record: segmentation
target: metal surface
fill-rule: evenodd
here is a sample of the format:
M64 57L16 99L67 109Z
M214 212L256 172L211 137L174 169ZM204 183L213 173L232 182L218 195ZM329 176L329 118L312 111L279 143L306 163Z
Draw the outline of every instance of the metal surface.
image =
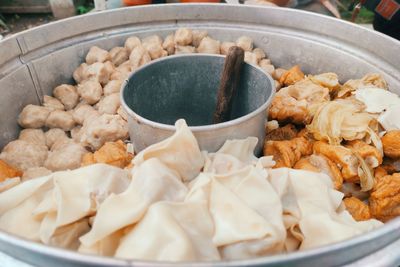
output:
M201 149L211 152L217 151L227 139L241 139L251 136L257 137L259 141L256 150L256 154L261 152L265 134L264 123L266 119L266 111L271 101L275 91L272 78L264 73L260 68L244 63L242 67L239 88L232 107L232 120L226 122L213 125L212 120L216 105L219 84L225 57L217 55L191 55L178 55L163 58L146 65L134 72L123 86L121 97L121 103L128 115L129 132L136 151L140 151L150 145L161 141L172 135L175 131L174 122L180 118L184 118L195 136Z
M207 30L212 37L222 40L233 40L242 35L247 35L253 38L256 46L265 50L268 56L276 66L287 67L294 64L300 64L306 73L336 72L342 81L352 78L360 77L369 72L378 72L384 75L392 91L400 93L400 70L397 65L400 60L400 42L382 34L348 23L324 16L301 11L281 8L198 4L186 5L158 5L107 11L67 19L32 29L0 42L0 121L0 147L18 136L17 114L25 103L34 103L44 94L50 94L53 88L61 83L72 82L71 74L75 67L82 61L90 46L95 45L108 49L121 44L130 35L146 36L155 33L165 36L181 26ZM335 266L351 262L376 251L399 239L400 235L400 217L376 230L358 237L335 244L310 250L243 261L193 264L199 266ZM0 250L24 261L40 266L169 266L162 263L131 261L90 256L37 244L0 232Z

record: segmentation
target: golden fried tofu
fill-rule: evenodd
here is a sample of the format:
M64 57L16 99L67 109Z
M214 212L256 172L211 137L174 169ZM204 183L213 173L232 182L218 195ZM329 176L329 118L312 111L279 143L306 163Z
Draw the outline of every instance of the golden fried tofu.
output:
M290 140L278 141L270 141L266 140L264 144L264 155L272 155L276 163L275 168L283 167L287 167L291 168L301 157L309 155L312 153L312 145L306 138L302 137L297 137Z
M362 201L355 197L351 197L347 198L344 198L343 201L346 207L346 208L352 216L356 221L362 221L371 219L371 215L370 211L369 206Z
M276 93L269 110L269 115L270 119L274 119L280 122L290 122L296 124L305 124L311 122L311 117L309 113L309 108L316 104L330 100L329 89L316 84L309 79L304 79L288 87L283 88Z
M83 155L82 160L81 165L83 166L92 165L90 164L95 164L96 162L94 158L94 154L90 152Z
M286 125L270 131L266 134L266 140L280 141L285 140L290 140L296 137L298 133L298 132L296 128L293 124L288 124Z
M356 182L359 180L358 173L358 169L359 163L357 157L353 154L351 150L342 146L330 145L326 143L321 141L314 142L313 149L315 154L319 154L323 155L339 166L344 180L351 182Z
M341 173L339 169L335 163L326 157L321 155L312 154L311 156L300 159L294 166L295 169L300 169L307 170L315 172L321 172L327 174L332 180L335 189L339 190L343 183L343 178Z
M400 215L400 173L395 173L392 175L387 175L377 180L374 186L370 195L369 201L371 213L373 217L385 222L395 217Z
M378 166L378 167L374 169L374 174L375 180L377 180L387 175L388 175L388 173L385 168L381 167L383 166Z
M375 168L382 164L383 158L383 157L377 148L373 146L369 145L364 142L360 140L354 140L352 141L348 141L346 145L345 146L354 152L359 154L366 162L371 168Z
M133 159L133 155L127 152L126 144L123 141L119 140L115 142L107 142L98 150L93 153L89 153L85 154L82 161L82 165L88 165L96 163L103 163L112 165L117 167L124 168L129 165L132 159Z
M368 86L372 86L384 89L388 89L388 87L387 83L380 74L375 73L371 73L364 76L363 78L354 80L349 80L342 86L338 92L337 97L341 98L345 98L351 95L352 92L360 88Z
M313 75L309 75L308 78L313 81L313 82L329 89L330 92L333 92L339 89L340 87L338 76L336 73L321 73L323 74Z
M394 130L387 132L381 139L385 156L386 156L393 159L400 158L400 130Z
M280 84L282 84L285 86L287 86L292 85L301 80L304 79L305 75L304 74L301 70L299 66L300 65L296 65L294 66L282 74L279 80Z
M21 177L23 173L19 170L11 166L2 160L0 160L0 182L2 182L9 178L20 177Z

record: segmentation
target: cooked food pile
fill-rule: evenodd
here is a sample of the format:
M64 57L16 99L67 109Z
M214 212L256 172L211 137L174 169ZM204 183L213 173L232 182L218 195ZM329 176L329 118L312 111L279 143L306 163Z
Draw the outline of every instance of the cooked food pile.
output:
M172 261L200 261L244 259L310 248L342 240L369 231L383 224L374 218L357 223L346 209L342 200L344 194L335 189L329 176L322 173L286 168L271 168L275 164L271 156L256 158L253 153L258 138L252 137L242 140L229 140L215 153L201 152L195 138L183 119L176 122L176 133L171 137L142 151L133 158L131 169L124 169L102 163L98 163L74 170L55 172L47 176L29 180L0 194L0 229L42 243L76 250L86 253L132 259ZM30 227L20 227L21 220Z
M181 28L164 39L156 35L143 38L129 37L123 47L115 47L108 51L95 46L90 49L84 62L72 73L77 85L63 84L54 88L53 95L43 97L42 105L27 105L19 116L18 123L23 129L18 138L5 146L0 155L0 229L33 241L92 254L132 259L176 261L199 261L244 259L311 248L343 240L367 232L400 215L400 120L396 116L400 110L400 97L388 91L388 85L379 74L368 74L364 77L341 84L335 72L306 76L298 65L287 70L274 67L262 49L255 48L251 38L243 36L232 42L222 42L209 37L207 32ZM258 139L252 137L242 140L230 140L216 153L201 152L196 140L183 120L176 121L176 132L173 136L134 155L134 149L129 139L126 115L119 102L121 84L131 72L154 59L174 54L197 53L225 54L235 44L245 50L245 61L258 66L274 78L277 91L268 113L263 158L252 155Z
M272 102L269 113L269 117L272 121L267 122L267 137L264 147L264 154L273 156L277 163L273 168L287 167L325 173L331 178L336 189L345 193L344 203L355 219L360 221L375 218L384 222L400 215L400 166L398 161L400 157L400 119L393 116L400 108L400 97L388 90L388 86L385 80L378 74L369 74L359 80L350 80L341 85L336 74L332 73L327 73L316 75L304 75L297 65L280 76L280 81L285 87L279 90Z

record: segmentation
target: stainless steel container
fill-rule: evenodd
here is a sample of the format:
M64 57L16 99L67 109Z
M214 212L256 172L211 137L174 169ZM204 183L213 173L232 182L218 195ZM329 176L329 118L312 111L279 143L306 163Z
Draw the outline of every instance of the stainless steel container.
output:
M130 137L137 153L148 146L159 142L171 136L175 131L174 122L180 118L184 118L195 136L201 149L210 152L215 152L229 139L241 139L251 136L257 137L259 141L256 148L256 153L261 154L265 136L265 129L266 111L272 100L275 90L274 82L272 78L264 73L262 69L247 63L243 63L238 91L232 105L231 120L222 123L212 124L212 119L216 106L218 89L225 58L219 55L187 54L165 57L147 64L134 72L122 86L121 103L127 114Z
M130 35L144 36L156 33L164 36L181 26L208 30L210 35L221 40L233 40L242 35L248 35L254 39L256 46L263 48L275 65L285 67L295 64L300 64L305 72L316 73L330 71L338 73L342 81L348 79L362 76L368 72L381 72L388 82L392 91L400 93L400 42L376 32L345 22L324 16L296 10L280 8L198 4L186 5L160 5L114 10L71 18L29 30L0 42L0 148L16 137L19 131L16 121L18 114L24 105L31 103L38 104L44 94L51 94L53 88L58 84L72 82L71 74L83 59L90 46L95 45L108 49L121 44ZM397 218L379 229L346 241L310 250L242 261L206 263L193 263L193 266L334 266L350 262L370 254L399 239L400 235L400 218ZM132 261L90 256L37 244L0 232L0 250L24 261L40 266L169 266L163 263ZM400 253L390 254L393 265L398 265Z

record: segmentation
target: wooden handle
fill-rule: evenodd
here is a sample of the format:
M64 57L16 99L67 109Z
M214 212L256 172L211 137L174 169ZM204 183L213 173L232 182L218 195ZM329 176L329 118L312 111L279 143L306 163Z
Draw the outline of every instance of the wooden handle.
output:
M244 51L241 47L233 46L229 50L227 55L225 61L220 84L218 91L217 104L215 112L214 111L213 122L214 124L229 121L232 107L233 98L236 94L239 84L241 67L244 60Z

